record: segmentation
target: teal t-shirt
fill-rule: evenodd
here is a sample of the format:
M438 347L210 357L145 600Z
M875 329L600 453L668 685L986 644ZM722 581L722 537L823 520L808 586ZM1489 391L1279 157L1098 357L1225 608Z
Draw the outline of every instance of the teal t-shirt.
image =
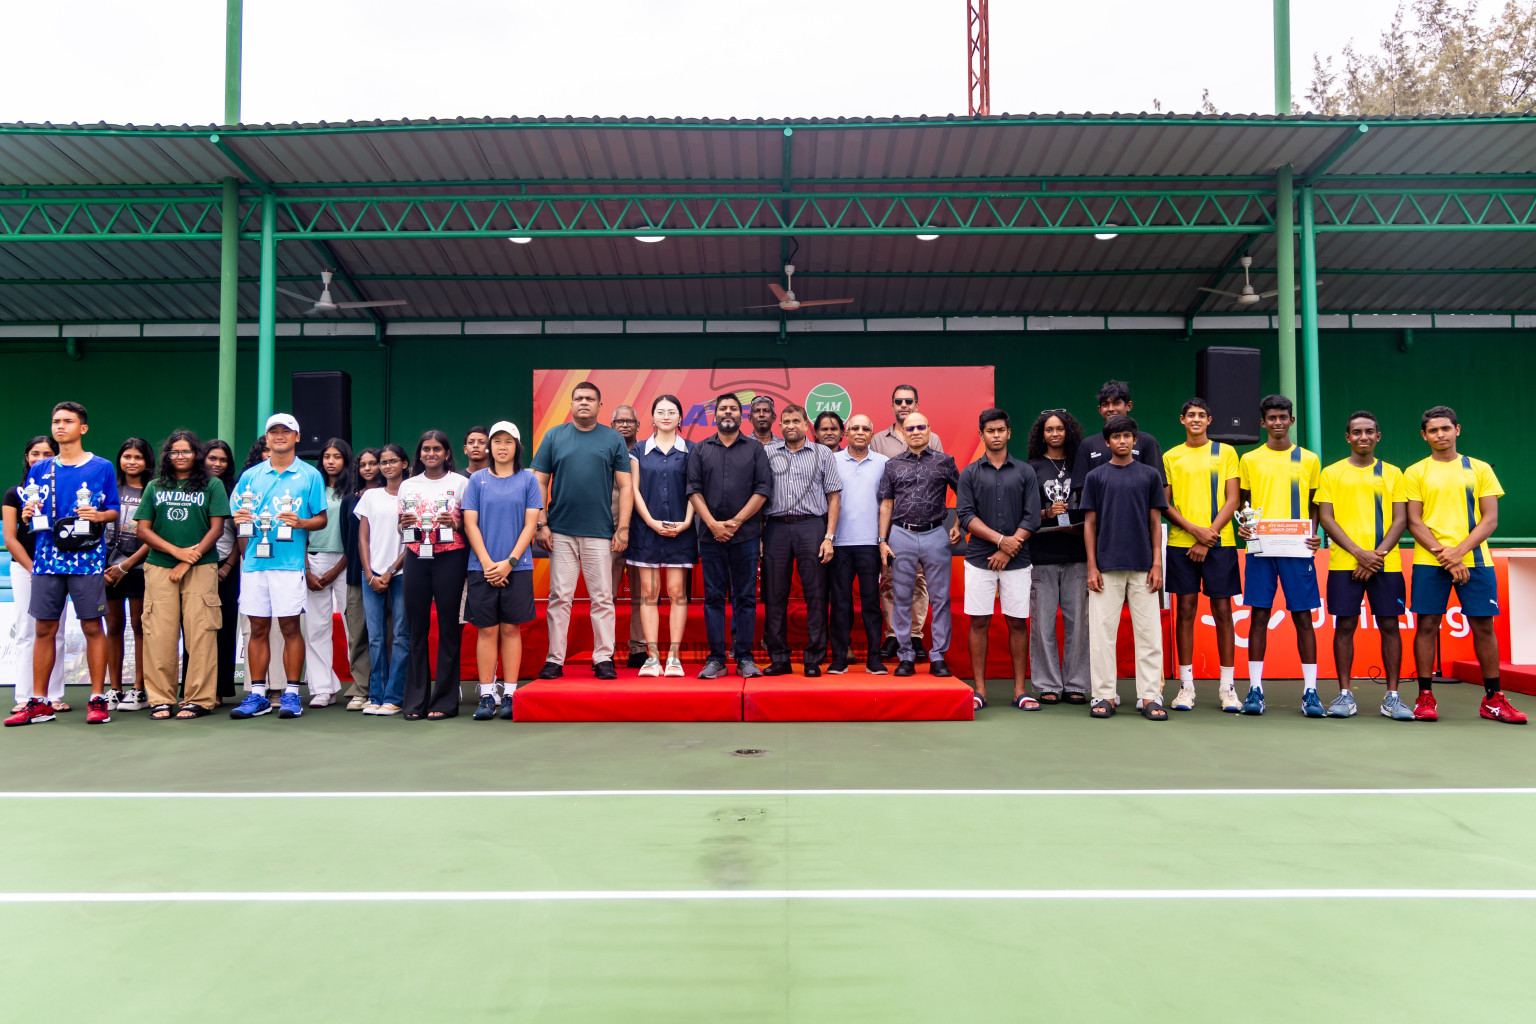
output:
M309 553L343 553L342 520L340 513L341 498L331 486L325 488L328 517L326 526L310 534L308 549Z
M611 539L615 531L611 501L615 473L628 474L630 469L628 449L622 436L610 427L596 425L589 431L581 431L571 422L550 429L544 436L531 466L534 471L552 476L548 523L552 532L571 536Z

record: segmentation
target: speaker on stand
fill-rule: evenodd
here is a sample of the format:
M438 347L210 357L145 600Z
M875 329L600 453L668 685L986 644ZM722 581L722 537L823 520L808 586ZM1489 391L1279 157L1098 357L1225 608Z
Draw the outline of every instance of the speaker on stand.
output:
M342 370L292 373L292 411L302 431L296 454L301 458L314 459L319 457L326 442L333 438L340 438L351 445L350 375Z
M1207 436L1213 440L1228 443L1257 443L1262 435L1258 406L1261 399L1261 354L1258 348L1211 346L1196 351L1195 393L1211 406L1211 421Z

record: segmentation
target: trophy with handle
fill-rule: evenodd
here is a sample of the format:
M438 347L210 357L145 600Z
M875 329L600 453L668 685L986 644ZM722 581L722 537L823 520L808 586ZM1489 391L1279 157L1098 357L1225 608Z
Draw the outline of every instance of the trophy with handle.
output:
M234 510L254 513L257 502L257 497L247 483L245 490L236 494ZM254 520L238 524L237 535L242 538L250 538L254 536L255 530Z
M1066 502L1070 494L1070 481L1059 478L1049 479L1042 482L1043 491L1052 503ZM1063 527L1070 526L1070 515L1063 513L1056 517L1057 525Z
M429 525L421 525L420 540L417 553L420 559L430 559L435 557L433 541L434 533ZM416 499L416 515L420 524L429 524L435 512L435 503L432 498L425 495L418 495Z
M437 498L434 503L436 515L440 516L449 510L453 502L454 494L453 490L448 490L445 496ZM450 525L439 525L437 535L438 543L443 544L453 543L454 528Z
M256 558L272 558L272 546L270 535L274 520L274 514L270 508L264 508L258 515L258 523L261 534L261 538L256 547Z
M76 514L95 508L92 492L88 484L83 482L76 493ZM77 517L73 527L73 534L80 537L89 536L92 523L88 520Z
M1254 509L1246 501L1242 508L1237 512L1235 517L1240 529L1245 530L1254 529L1262 518L1263 508ZM1259 538L1255 536L1247 540L1247 550L1250 555L1262 554L1262 546Z
M45 532L51 530L51 524L47 515L41 507L41 488L36 483L28 482L22 490L22 496L25 504L38 506L31 519L31 531L36 532Z
M284 492L277 502L279 514L295 512L297 507L297 501L286 488ZM280 542L292 541L293 537L293 529L291 525L279 520L276 530L276 539Z
M413 544L418 543L419 529L415 526L402 527L402 542L406 544ZM397 502L397 515L404 517L413 507L407 503L406 499L400 498Z

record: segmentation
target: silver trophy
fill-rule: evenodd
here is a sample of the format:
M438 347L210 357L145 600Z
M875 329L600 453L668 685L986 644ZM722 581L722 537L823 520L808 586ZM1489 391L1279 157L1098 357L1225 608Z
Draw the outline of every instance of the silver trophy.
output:
M246 490L236 493L234 510L238 512L242 511L250 513L254 513L257 501L257 497L247 483ZM254 536L254 521L239 523L237 531L238 536L244 538L250 538Z
M92 492L87 484L82 483L76 494L76 513L94 509L94 504ZM73 535L82 537L89 536L91 529L91 521L78 517L73 525Z
M435 505L432 499L423 495L417 497L416 508L418 523L423 524L417 554L420 559L430 559L435 557L433 541L433 532L429 524L435 510Z
M1052 503L1067 502L1071 488L1070 481L1057 478L1045 480L1042 485L1044 493ZM1058 526L1066 527L1070 525L1070 515L1063 513L1056 517Z
M455 492L448 490L445 497L440 497L435 500L435 513L439 517L448 511ZM452 525L438 526L437 543L452 543L454 531Z
M277 505L279 514L295 512L297 507L297 501L286 488L284 493L278 500ZM287 523L280 521L276 529L276 539L280 542L292 541L293 536L293 527Z
M51 530L51 525L48 517L41 507L41 488L35 483L29 482L22 490L23 502L29 505L37 504L38 508L31 520L31 528L33 532L43 532Z
M256 558L272 558L272 544L269 536L274 520L274 513L269 509L263 509L258 516L258 525L261 532L261 538L256 547Z
M408 544L414 544L418 542L418 528L414 526L402 527L402 542ZM404 499L399 499L397 504L398 514L402 517L408 513L410 507Z
M1255 528L1262 518L1263 509L1252 508L1246 501L1242 508L1236 513L1235 518L1240 529L1246 530ZM1261 541L1256 536L1247 540L1247 550L1250 555L1261 554Z

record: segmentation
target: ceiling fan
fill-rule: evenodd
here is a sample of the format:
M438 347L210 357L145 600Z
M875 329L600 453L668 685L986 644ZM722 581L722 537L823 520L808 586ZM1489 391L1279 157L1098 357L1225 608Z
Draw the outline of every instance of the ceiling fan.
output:
M797 298L792 288L792 279L795 269L794 264L785 264L783 269L786 277L786 287L781 287L775 282L770 282L768 287L778 301L772 304L743 307L748 309L763 308L777 308L786 312L793 312L806 307L852 303L857 300L853 298L802 300Z
M323 270L320 275L322 283L322 291L319 297L315 298L281 287L275 287L275 291L312 303L312 308L305 312L306 316L332 312L344 309L406 305L408 300L400 299L353 302L336 302L331 299L330 285L333 275L332 270Z
M1240 293L1235 293L1214 288L1201 286L1198 290L1206 291L1235 300L1240 305L1252 305L1264 299L1272 298L1280 293L1277 289L1261 293L1255 291L1249 279L1249 269L1252 263L1252 256L1242 256L1239 261L1244 271L1244 284ZM1318 280L1317 284L1321 286L1324 282ZM1295 290L1300 290L1299 283Z

